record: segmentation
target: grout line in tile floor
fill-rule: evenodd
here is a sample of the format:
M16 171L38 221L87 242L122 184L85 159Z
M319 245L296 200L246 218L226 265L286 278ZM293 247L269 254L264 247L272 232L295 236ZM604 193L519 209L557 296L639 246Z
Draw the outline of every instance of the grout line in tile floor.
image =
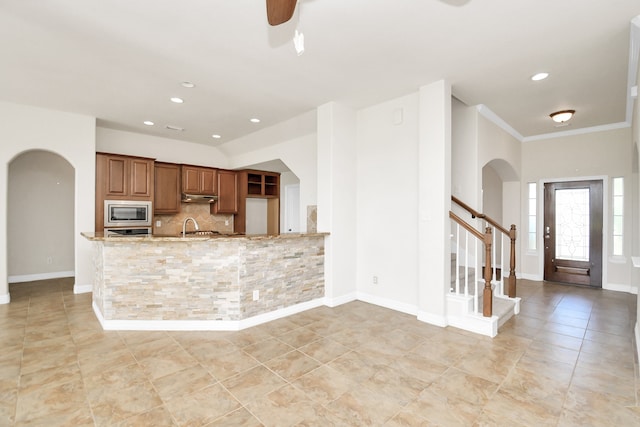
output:
M333 308L321 307L238 332L165 332L103 331L92 312L90 294L73 295L71 279L45 281L11 285L12 303L0 307L0 343L6 351L0 354L0 425L20 426L29 425L147 426L204 425L208 426L365 425L549 425L560 426L597 425L640 425L638 362L635 349L636 295L520 280L518 292L522 299L522 313L505 324L494 340L453 328L439 328L418 321L414 317L358 301Z

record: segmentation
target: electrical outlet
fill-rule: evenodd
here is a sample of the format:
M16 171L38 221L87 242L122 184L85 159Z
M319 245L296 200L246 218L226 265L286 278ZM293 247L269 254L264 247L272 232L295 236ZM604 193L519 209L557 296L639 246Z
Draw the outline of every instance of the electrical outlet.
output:
M227 220L229 219L225 220L225 226L228 226L229 224L229 220Z
M373 276L373 284L378 284L378 276Z
M254 290L253 293L253 301L258 301L259 299L259 290Z
M161 227L162 225L162 224L161 220L156 220L155 224L157 228L158 227Z
M52 264L53 260L54 259L50 256L46 258L46 263L50 265Z

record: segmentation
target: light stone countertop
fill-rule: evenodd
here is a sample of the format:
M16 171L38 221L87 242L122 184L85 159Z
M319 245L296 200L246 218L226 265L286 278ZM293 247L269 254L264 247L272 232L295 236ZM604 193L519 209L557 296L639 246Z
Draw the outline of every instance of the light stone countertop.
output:
M160 234L139 236L123 236L119 235L105 236L103 232L81 232L81 235L91 241L128 242L181 242L204 241L224 241L240 239L257 240L280 239L295 239L305 237L318 237L330 235L329 234L320 232L314 233L287 233L275 235L250 235L236 234L188 235L184 237L177 235L164 235Z

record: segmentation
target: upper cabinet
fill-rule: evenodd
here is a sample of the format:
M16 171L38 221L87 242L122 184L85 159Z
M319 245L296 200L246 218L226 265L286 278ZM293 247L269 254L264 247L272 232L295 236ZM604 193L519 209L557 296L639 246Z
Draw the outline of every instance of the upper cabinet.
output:
M98 153L96 158L97 184L97 193L104 196L105 199L120 199L151 200L153 195L153 176L154 160L151 159Z
M212 205L212 213L217 214L236 214L238 211L238 177L236 171L222 170L217 170L217 192L218 198L217 202Z
M210 195L217 194L217 187L216 183L217 173L217 169L186 165L182 165L182 192L190 194L199 194Z
M247 198L267 198L267 234L279 234L279 194L280 174L275 172L271 172L252 170L242 170L237 172L238 176L238 210L235 216L234 223L234 231L238 233L245 233L247 220Z
M153 201L154 189L154 159L109 154L96 153L96 181L95 204L95 231L102 231L104 224L104 200L124 200Z
M155 171L154 210L154 214L176 214L180 212L181 206L181 169L180 165L167 163L162 163L156 162L154 167Z
M247 186L246 191L247 197L258 197L275 198L279 197L279 180L280 176L278 173L258 171L246 171L246 178Z

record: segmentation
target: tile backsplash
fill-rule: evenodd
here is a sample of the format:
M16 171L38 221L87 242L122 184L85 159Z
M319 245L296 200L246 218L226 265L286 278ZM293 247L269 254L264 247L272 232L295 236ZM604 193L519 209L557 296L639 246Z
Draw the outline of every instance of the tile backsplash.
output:
M317 231L317 205L308 205L307 208L307 232L310 233L316 233Z
M154 215L153 233L169 235L178 234L182 232L183 221L189 217L194 218L198 223L200 230L206 230L217 231L223 233L233 233L234 215L230 214L226 215L212 215L210 212L210 205L197 203L181 203L181 213L173 215ZM194 230L194 225L190 222L187 226L188 231ZM157 221L161 221L161 227L156 226Z

